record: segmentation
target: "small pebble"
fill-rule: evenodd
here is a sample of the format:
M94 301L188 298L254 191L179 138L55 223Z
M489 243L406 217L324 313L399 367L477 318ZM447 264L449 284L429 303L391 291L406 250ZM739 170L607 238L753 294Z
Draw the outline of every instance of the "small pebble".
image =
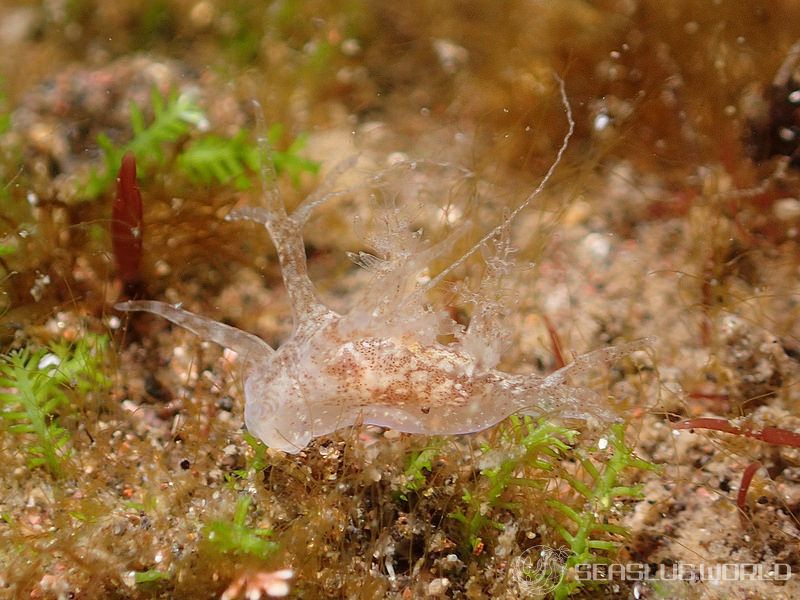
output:
M431 596L443 595L448 588L450 584L449 579L445 578L437 578L432 580L428 586L427 593Z

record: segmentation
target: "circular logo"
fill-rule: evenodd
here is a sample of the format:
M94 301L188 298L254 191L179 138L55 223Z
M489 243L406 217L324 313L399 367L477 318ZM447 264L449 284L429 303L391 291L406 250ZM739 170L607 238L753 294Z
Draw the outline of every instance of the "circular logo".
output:
M554 590L562 578L567 560L570 555L570 550L564 547L558 548L552 548L545 546L534 546L525 551L519 556L512 559L510 566L510 575L519 587L520 591L531 597L541 597Z

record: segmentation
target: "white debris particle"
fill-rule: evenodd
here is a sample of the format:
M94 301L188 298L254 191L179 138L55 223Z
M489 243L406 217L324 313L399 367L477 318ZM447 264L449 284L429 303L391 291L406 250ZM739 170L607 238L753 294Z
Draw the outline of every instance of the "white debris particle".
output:
M430 596L435 596L444 594L448 588L450 584L449 579L445 578L436 578L429 583L427 591Z
M48 353L41 358L38 365L38 370L44 370L52 366L59 366L61 361L59 357L52 353Z

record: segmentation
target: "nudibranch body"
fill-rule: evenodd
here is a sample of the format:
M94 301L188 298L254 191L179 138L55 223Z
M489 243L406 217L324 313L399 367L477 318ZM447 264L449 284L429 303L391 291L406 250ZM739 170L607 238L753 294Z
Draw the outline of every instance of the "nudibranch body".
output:
M300 452L312 439L361 423L428 435L464 434L481 431L515 413L604 420L615 418L592 391L565 384L567 375L630 352L637 344L588 353L548 376L511 374L497 369L503 337L497 329L501 308L491 292L494 277L503 276L503 267L512 251L506 234L511 221L541 191L564 153L574 125L562 86L569 127L557 157L541 184L502 222L456 261L423 284L417 276L435 259L449 252L462 231L458 230L437 245L425 246L392 208L386 220L393 249L357 257L374 273L371 285L349 312L340 315L321 302L307 273L302 229L313 209L341 192L331 192L329 183L350 165L346 163L331 175L318 193L311 195L290 216L274 184L274 174L265 140L261 140L263 157L264 206L236 211L228 219L246 219L264 224L276 248L284 282L292 307L294 326L292 336L276 350L256 336L162 302L132 301L116 305L122 311L147 311L161 316L205 338L236 351L244 362L245 426L268 446L291 453ZM477 300L468 328L460 330L444 312L429 308L425 294L477 250L493 242L503 257L487 267L487 275L481 287L489 291ZM441 331L456 331L455 340L447 344L437 341Z

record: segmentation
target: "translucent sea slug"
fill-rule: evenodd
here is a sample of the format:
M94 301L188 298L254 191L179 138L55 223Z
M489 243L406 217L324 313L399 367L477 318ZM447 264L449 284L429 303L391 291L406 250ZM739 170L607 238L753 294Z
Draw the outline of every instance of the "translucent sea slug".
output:
M116 305L118 310L151 312L238 353L244 362L245 420L248 429L270 447L296 454L313 439L360 423L431 435L461 434L482 431L514 413L554 415L573 418L613 420L600 398L589 390L565 385L567 375L628 353L640 343L588 353L548 376L510 374L497 369L504 338L497 328L501 306L492 290L510 264L509 224L543 188L563 155L575 124L561 84L569 128L557 157L539 186L508 215L506 219L457 260L422 284L418 276L433 260L448 253L466 225L437 244L426 246L392 207L386 208L387 244L372 240L378 256L359 254L356 261L370 270L374 279L351 310L341 315L327 307L318 297L308 275L302 229L314 208L341 192L325 191L331 184L323 184L321 191L310 196L290 215L278 192L266 142L262 140L263 207L238 210L227 218L262 222L275 246L293 314L293 333L277 350L254 335L158 301L131 301ZM467 329L460 328L442 311L433 311L426 301L426 294L476 251L494 244L496 255L487 262L487 274L475 299L475 310ZM455 332L454 341L446 344L436 340L444 332ZM327 179L331 181L350 165L345 163Z

